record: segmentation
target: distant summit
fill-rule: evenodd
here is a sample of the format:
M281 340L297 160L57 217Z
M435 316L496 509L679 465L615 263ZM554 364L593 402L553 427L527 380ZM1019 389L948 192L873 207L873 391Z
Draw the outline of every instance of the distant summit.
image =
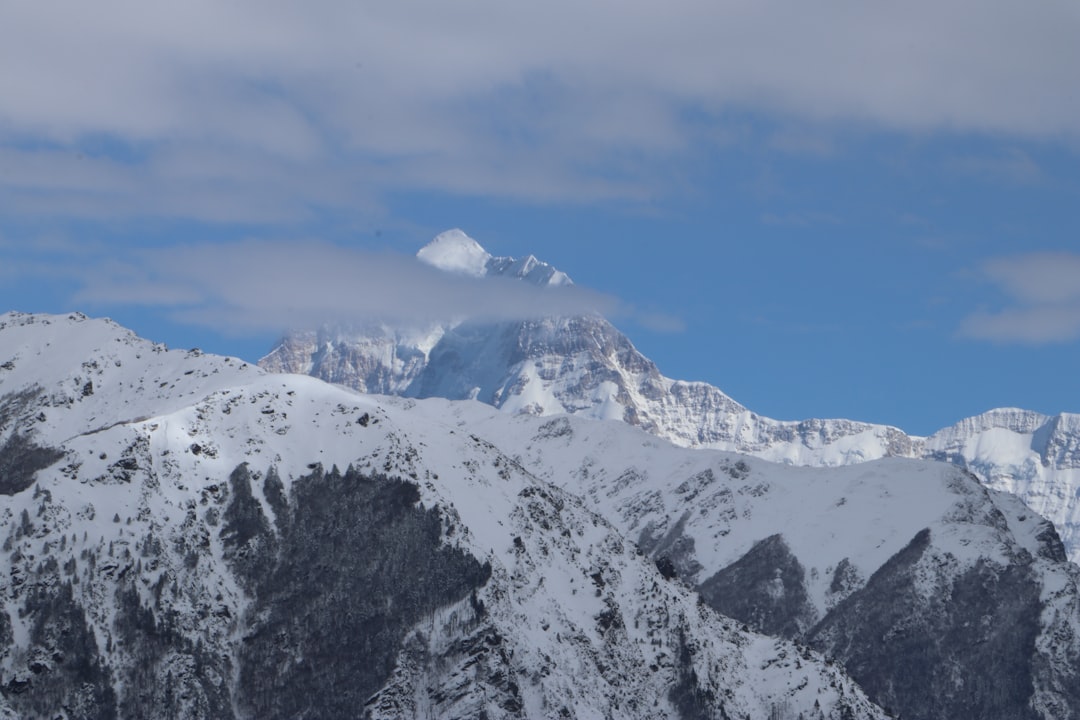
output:
M461 321L413 328L384 323L358 328L331 326L290 333L259 364L270 371L308 374L366 392L420 398L474 399L509 412L545 416L565 413L595 419L619 420L683 446L735 451L790 465L827 466L849 465L885 457L924 457L946 461L974 472L990 487L1014 493L1057 525L1071 558L1080 559L1080 416L1063 414L1053 417L1016 409L995 410L960 422L929 437L910 436L898 428L842 419L775 420L756 414L710 384L669 379L604 317L593 314L506 322ZM568 275L530 255L524 258L494 257L462 230L443 232L417 253L419 259L437 268L480 278L512 278L542 286L572 284Z
M440 234L418 251L417 258L427 264L444 271L478 277L506 277L522 279L536 285L563 286L572 284L570 278L564 273L530 255L520 259L509 257L494 257L475 240L459 229L452 229Z

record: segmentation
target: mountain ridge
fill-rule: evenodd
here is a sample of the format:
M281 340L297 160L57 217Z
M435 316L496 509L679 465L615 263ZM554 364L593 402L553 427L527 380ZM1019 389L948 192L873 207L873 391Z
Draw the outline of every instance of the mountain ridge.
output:
M169 715L188 718L314 717L617 718L777 717L886 718L838 666L790 641L754 633L701 605L689 588L660 574L656 564L574 494L537 477L437 405L387 402L308 377L273 375L239 361L152 344L111 323L79 316L0 315L0 344L12 357L0 366L0 467L32 461L26 483L6 489L0 531L7 539L0 561L0 717L143 717ZM30 460L10 439L51 452Z
M475 399L512 413L543 415L566 413L599 419L617 419L681 445L741 452L781 463L826 467L853 464L884 457L923 457L951 462L973 471L991 487L1014 493L1056 524L1073 560L1080 560L1080 420L1080 415L1061 413L1054 416L1006 407L964 419L929 436L913 436L896 427L843 419L776 420L756 414L711 384L668 379L628 338L599 314L491 324L463 320L414 328L374 325L356 328L327 327L289 334L258 365L274 372L300 372L366 392L421 398ZM471 264L473 274L504 274L503 268L533 266L510 258L493 258L460 229L439 236L419 253L430 256L432 244L469 248L470 257L488 259ZM511 276L537 283L537 277L525 271ZM541 263L543 277L559 274L551 266Z
M30 316L0 315L0 345L12 354L0 367L0 468L22 468L0 515L0 598L0 716L142 717L167 712L190 718L310 717L623 718L792 720L902 717L993 720L1069 718L1080 710L1080 568L1068 562L1052 525L1012 495L988 489L964 469L925 459L889 458L834 469L797 467L717 450L683 448L622 422L505 413L480 402L365 395L309 377L268 373L234 359L174 350L86 316Z

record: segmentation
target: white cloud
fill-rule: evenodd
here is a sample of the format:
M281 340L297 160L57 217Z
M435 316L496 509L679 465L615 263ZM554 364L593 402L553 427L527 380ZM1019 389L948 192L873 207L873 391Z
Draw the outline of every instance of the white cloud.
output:
M1011 309L995 313L977 313L967 318L961 328L962 334L972 338L1005 343L1017 343L1039 345L1072 341L1080 338L1080 304L1071 306L1056 306L1052 305Z
M980 311L966 318L960 328L961 334L977 339L1032 344L1067 342L1080 339L1080 254L1045 252L990 260L981 267L983 277L999 287L1009 297L1009 306L997 311Z
M1022 302L1036 304L1063 304L1080 301L1080 255L1066 252L1045 252L991 260L984 264L983 270L990 279L999 284L1010 294Z
M282 330L291 327L314 327L326 322L362 322L368 320L415 322L466 317L491 320L520 319L539 316L619 311L615 299L580 287L542 288L518 281L502 279L475 280L438 271L410 257L361 251L318 242L263 242L252 241L132 251L125 259L84 263L76 269L80 286L74 299L77 305L105 309L130 306L157 306L182 322L240 334Z
M340 0L182 3L56 0L6 3L0 30L0 67L18 70L0 73L0 144L17 165L0 165L4 212L69 212L77 214L141 214L274 220L301 215L312 206L348 207L394 189L421 188L540 201L648 197L670 158L693 153L730 111L774 112L800 123L856 122L900 131L961 130L1050 139L1080 136L1080 96L1073 91L1080 54L1080 17L1069 0L1022 4L1001 0L883 3L706 0L509 3L484 0L357 3ZM773 140L784 147L821 152L830 149L820 138L782 136ZM97 161L77 170L64 151L98 148ZM12 168L27 165L40 171L25 176Z

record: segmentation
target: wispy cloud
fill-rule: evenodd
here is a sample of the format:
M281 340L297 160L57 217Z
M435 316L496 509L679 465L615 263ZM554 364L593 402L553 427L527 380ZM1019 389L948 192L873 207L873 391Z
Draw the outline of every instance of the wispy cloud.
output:
M1080 19L1068 3L1019 4L1002 0L854 4L837 0L801 5L772 0L750 3L693 0L523 4L493 2L356 3L336 0L249 3L196 0L172 5L59 1L8 3L0 27L0 67L19 69L0 74L0 212L86 216L142 215L278 222L322 209L377 203L384 193L404 188L505 197L536 202L584 202L655 195L673 157L692 157L705 138L720 137L730 112L768 113L817 128L836 121L903 131L961 130L1028 138L1080 137L1080 97L1072 90L1080 60ZM770 141L786 151L829 153L831 140L788 133ZM1005 158L1008 172L1025 171L1016 158Z
M1080 339L1080 254L1061 252L1044 252L990 260L983 264L980 274L1006 294L1008 302L1004 308L994 311L979 311L966 318L960 328L961 334L972 338L1009 343L1042 344L1068 342Z
M945 160L945 167L951 172L1009 184L1024 185L1036 182L1043 178L1043 172L1039 165L1028 153L1016 148L1009 148L996 155L966 156L956 156Z
M761 223L771 226L790 227L834 226L843 224L843 219L831 213L821 212L808 212L806 213L791 213L780 215L773 213L766 213L761 216Z
M681 317L667 313L657 312L644 312L636 315L637 322L643 327L654 332L671 334L676 333L683 333L686 329L686 323Z
M441 272L405 255L367 252L320 242L251 241L141 250L130 253L124 260L105 260L88 266L79 274L75 302L81 307L106 310L118 307L156 307L177 321L230 333L243 334L318 326L326 322L385 321L411 323L469 317L494 321L595 312L618 313L618 300L578 286L543 288L519 281L497 278L480 280Z

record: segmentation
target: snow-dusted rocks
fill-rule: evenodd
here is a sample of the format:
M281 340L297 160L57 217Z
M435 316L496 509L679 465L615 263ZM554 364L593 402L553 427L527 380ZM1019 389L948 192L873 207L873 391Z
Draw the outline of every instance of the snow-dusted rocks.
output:
M1069 555L1075 562L1080 558L1080 415L1063 413L1053 417L1017 409L998 409L962 421L927 438L923 447L924 456L951 462L974 471L990 487L1015 494L1034 510L1051 520L1058 528Z

